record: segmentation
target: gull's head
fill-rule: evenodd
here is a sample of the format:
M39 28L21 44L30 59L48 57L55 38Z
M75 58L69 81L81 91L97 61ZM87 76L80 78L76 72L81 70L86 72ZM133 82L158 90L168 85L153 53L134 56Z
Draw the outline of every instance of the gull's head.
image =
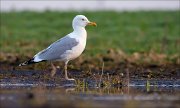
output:
M84 15L79 15L75 16L72 23L73 27L74 28L75 27L79 27L77 26L81 27L85 27L87 25L97 26L98 25L94 22L90 22Z

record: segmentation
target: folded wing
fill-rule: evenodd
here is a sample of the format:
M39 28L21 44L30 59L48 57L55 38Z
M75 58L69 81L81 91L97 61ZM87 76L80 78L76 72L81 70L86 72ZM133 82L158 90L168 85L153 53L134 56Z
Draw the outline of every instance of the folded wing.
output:
M34 61L37 62L45 60L54 60L61 59L61 55L65 53L66 51L70 50L77 45L78 45L78 41L74 38L68 37L70 36L66 36L58 40L52 44L47 48L43 50L34 56Z

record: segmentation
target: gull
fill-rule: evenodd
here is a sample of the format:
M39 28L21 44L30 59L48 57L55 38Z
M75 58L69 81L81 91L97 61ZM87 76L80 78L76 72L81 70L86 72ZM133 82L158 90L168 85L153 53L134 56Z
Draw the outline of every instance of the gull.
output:
M55 61L62 61L65 63L64 67L65 75L65 79L68 80L75 80L70 78L69 78L67 74L67 65L70 60L73 60L81 55L84 50L86 45L87 33L85 27L88 25L96 26L98 25L94 22L90 22L84 15L79 15L75 16L72 22L73 32L72 32L56 41L50 45L50 46L36 54L33 58L20 64L19 65L19 66L23 66L35 63L43 62L44 61L50 61L53 68L55 72L52 75L53 77L56 72L56 69L52 62Z

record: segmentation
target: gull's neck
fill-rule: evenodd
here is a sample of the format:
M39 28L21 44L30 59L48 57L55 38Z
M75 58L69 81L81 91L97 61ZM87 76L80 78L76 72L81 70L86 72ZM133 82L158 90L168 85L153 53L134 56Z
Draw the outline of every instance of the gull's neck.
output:
M82 49L84 49L86 45L87 33L85 29L85 27L77 26L73 26L74 31L72 33L71 37L76 39L79 43L79 45L83 46L82 47Z
M82 37L86 38L87 37L87 33L85 27L78 26L74 26L73 29L74 29L73 33L78 34L76 35Z
M78 32L86 31L85 28L86 27L77 26L73 26L74 31L80 31Z

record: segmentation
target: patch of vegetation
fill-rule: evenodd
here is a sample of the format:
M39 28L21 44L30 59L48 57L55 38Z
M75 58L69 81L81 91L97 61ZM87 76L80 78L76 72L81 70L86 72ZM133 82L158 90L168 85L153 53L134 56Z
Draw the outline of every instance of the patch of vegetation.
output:
M95 28L93 27L87 27L88 35L87 46L84 55L93 55L106 53L110 49L120 49L127 54L132 54L136 52L148 52L152 51L169 55L179 54L180 50L180 11L150 11L146 12L142 11L136 12L116 12L112 11L82 12L65 12L51 11L41 12L23 11L21 12L1 12L0 21L0 42L1 52L8 53L17 53L22 56L32 56L41 50L45 48L53 42L64 36L72 31L71 24L73 17L78 14L83 14L87 16L90 21L95 21L99 25Z

